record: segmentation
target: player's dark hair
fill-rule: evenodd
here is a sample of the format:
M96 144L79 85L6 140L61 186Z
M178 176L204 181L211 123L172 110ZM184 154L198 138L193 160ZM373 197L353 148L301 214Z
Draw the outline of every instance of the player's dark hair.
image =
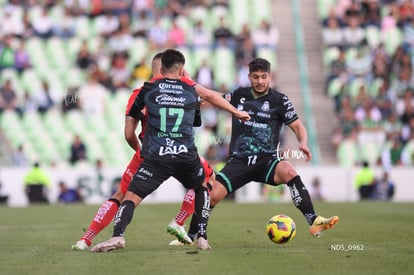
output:
M262 72L271 72L271 66L270 62L265 59L261 58L256 58L249 63L249 73L261 71Z
M172 69L173 69L173 67L181 65L182 67L185 63L185 58L183 54L179 51L174 49L168 49L162 53L161 62L163 71L168 71Z
M158 52L160 53L155 54L152 60L161 59L163 54L163 52Z

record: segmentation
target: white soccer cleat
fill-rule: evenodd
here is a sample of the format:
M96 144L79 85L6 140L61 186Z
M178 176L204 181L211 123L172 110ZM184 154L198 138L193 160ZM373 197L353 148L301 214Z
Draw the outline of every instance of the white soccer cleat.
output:
M181 242L177 239L173 240L169 243L169 246L184 246L184 243Z
M125 248L125 243L126 245L125 239L122 237L112 237L112 238L106 241L100 243L94 246L91 250L91 252L108 252L114 250L121 249Z
M89 249L89 247L83 239L82 239L78 241L73 245L71 246L72 250L79 251L85 251Z
M181 242L184 244L192 244L192 240L187 234L183 226L178 225L175 221L175 219L173 219L170 223L167 228L167 232L174 236Z
M198 238L197 248L200 250L210 250L211 248L206 239L202 237Z

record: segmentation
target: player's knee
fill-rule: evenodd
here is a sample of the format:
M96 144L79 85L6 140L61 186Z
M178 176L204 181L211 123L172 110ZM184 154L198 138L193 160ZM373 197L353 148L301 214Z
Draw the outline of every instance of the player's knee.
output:
M122 188L118 188L118 189L112 196L112 198L117 199L117 200L122 202L126 192L126 189L124 192L120 189Z
M274 181L277 183L281 183L285 184L298 175L296 169L288 162L281 162L276 168L274 177Z

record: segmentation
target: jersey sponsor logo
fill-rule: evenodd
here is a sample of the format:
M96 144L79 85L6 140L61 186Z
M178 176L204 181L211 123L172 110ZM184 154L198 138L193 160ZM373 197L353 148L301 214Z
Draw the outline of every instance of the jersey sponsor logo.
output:
M140 173L144 174L150 177L154 176L153 175L153 173L149 171L144 168L141 167L139 170L139 174Z
M296 112L294 111L290 111L285 113L285 117L289 119L293 118L296 114Z
M168 137L166 140L167 146L173 146L174 144L174 140L169 139Z
M266 112L270 110L270 105L269 101L265 101L262 106L261 109L262 111Z
M268 113L259 112L258 111L257 116L261 117L270 118L270 114Z
M158 132L157 137L165 137L178 138L182 138L183 136L183 134L181 133L170 133L162 132Z
M282 98L285 100L283 104L284 105L288 105L286 109L287 110L289 110L293 108L293 104L291 102L288 98L289 97L285 96Z
M187 147L185 145L181 145L179 146L166 147L162 146L160 148L159 154L160 156L169 155L177 155L183 153L187 153L188 151Z
M105 214L109 211L112 206L113 202L109 201L106 201L98 210L98 211L95 217L94 216L94 221L98 222L100 223L103 219Z
M166 89L180 90L184 90L182 86L183 85L179 85L164 83L159 83L159 87L161 90Z
M265 129L269 126L265 123L259 123L255 121L248 121L244 122L246 126L251 126L257 128Z
M155 101L160 105L179 106L183 106L186 100L186 98L184 97L175 97L165 94L161 94L156 97Z
M183 144L178 146L174 145L174 140L167 138L166 141L167 146L161 146L159 152L159 156L170 155L177 155L182 153L186 153L188 152L188 148L184 145Z

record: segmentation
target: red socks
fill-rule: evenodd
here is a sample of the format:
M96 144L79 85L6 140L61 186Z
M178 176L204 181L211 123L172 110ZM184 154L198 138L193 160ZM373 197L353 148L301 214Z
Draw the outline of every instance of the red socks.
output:
M81 239L82 239L86 242L89 247L96 236L98 234L105 228L110 224L118 210L119 206L119 201L118 203L112 199L109 199L101 205L92 221L87 230L84 234Z
M187 218L191 216L194 212L195 202L195 193L193 189L189 189L185 195L182 204L181 208L175 219L176 223L180 225L181 226L183 226Z

